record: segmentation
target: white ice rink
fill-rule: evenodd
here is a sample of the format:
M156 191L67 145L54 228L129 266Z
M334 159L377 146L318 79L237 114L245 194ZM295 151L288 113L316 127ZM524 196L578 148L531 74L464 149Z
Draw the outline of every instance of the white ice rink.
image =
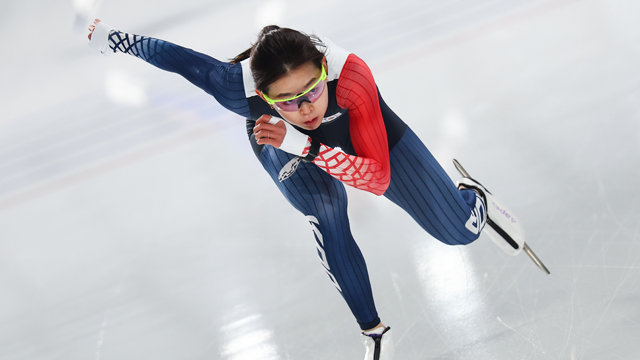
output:
M552 272L546 276L524 254L510 258L484 237L467 247L446 247L425 233L407 214L383 198L349 188L351 226L368 264L378 310L384 323L394 329L398 360L640 359L640 2L633 0L418 0L301 1L123 0L28 1L2 0L0 10L0 360L88 359L93 360L187 359L270 360L361 359L364 353L356 322L317 259L312 232L305 218L287 203L254 156L246 138L244 119L225 111L214 99L184 80L122 53L108 58L89 51L86 28L94 16L123 31L162 38L226 60L250 46L262 24L269 22L322 34L369 62L385 100L418 134L455 180L458 176L450 160L454 157L524 220L528 243Z

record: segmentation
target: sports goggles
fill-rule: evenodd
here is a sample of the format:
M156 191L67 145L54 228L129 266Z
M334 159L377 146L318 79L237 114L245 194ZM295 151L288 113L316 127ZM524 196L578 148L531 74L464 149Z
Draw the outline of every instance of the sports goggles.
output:
M289 98L276 100L269 98L266 94L262 93L263 96L269 105L275 106L278 110L291 112L298 110L304 101L311 103L313 103L319 99L323 92L326 85L327 84L323 81L327 79L327 73L323 64L321 75L317 82L314 83L310 88L299 94Z

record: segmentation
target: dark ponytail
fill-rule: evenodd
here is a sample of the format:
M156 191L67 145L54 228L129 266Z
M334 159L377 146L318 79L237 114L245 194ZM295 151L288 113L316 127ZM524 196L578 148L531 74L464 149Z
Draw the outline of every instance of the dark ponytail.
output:
M230 61L234 64L251 57L250 66L257 90L267 93L269 85L286 75L299 66L311 61L317 68L321 67L324 54L316 45L324 45L315 37L311 37L298 31L287 28L281 28L275 25L271 25L263 28L256 43L251 47Z

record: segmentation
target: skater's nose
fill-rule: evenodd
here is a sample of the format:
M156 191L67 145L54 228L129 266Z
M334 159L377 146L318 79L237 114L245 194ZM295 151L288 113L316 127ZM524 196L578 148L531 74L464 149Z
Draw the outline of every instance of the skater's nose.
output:
M313 110L313 107L311 103L307 101L302 101L304 102L300 105L299 110L301 115L306 115L310 114Z

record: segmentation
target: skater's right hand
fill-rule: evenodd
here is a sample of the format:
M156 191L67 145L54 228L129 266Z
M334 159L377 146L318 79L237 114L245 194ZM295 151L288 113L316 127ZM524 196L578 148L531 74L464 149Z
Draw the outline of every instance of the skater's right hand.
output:
M93 24L88 27L88 29L90 32L88 35L88 39L91 40L91 38L96 26L101 20L99 19L95 19Z
M265 145L267 144L277 148L281 146L287 131L286 127L283 121L279 121L273 125L270 121L273 116L264 114L256 122L253 131L258 145Z

